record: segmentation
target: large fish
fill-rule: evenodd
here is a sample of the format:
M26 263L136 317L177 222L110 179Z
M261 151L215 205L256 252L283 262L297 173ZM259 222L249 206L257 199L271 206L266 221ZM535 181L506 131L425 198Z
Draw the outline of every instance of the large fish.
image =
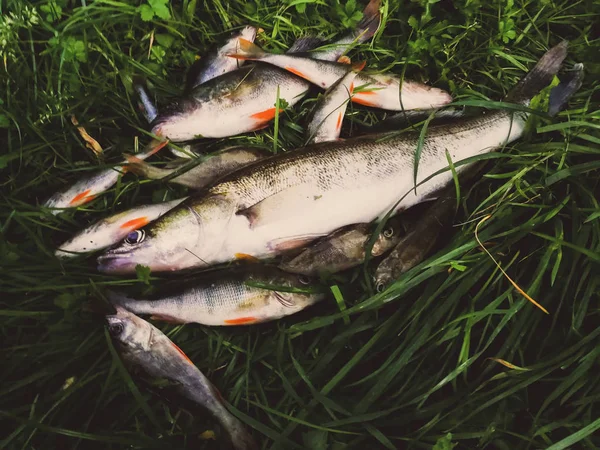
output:
M430 109L444 106L452 101L452 97L445 91L413 81L403 80L394 76L385 74L367 74L361 71L354 80L355 88L352 98L353 102L362 105L396 111L418 109ZM348 64L313 59L309 57L292 54L270 54L251 42L239 38L239 51L231 54L232 58L265 62L284 69L325 89L330 87L348 72Z
M191 166L188 170L169 180L170 183L178 184L195 189L200 189L226 174L231 172L248 164L271 155L269 151L261 148L244 146L237 146L223 149L207 156L199 156L200 163L196 161L191 163L189 159L185 160L185 165ZM176 168L160 168L149 164L132 155L125 155L129 163L127 170L150 179L162 179L178 171L183 169L184 166Z
M231 448L238 450L249 450L259 448L243 424L227 410L224 399L216 388L193 363L180 348L156 327L123 308L117 306L116 314L107 316L108 331L125 364L134 370L141 371L144 377L153 381L170 382L164 389L170 391L168 397L172 396L171 391L182 399L181 403L190 403L207 411L220 423L231 443Z
M65 242L55 251L55 255L62 258L70 258L82 253L87 253L99 250L110 246L120 241L136 231L135 231L156 219L186 199L187 197L161 203L139 206L107 217L87 227L73 236L72 238Z
M224 177L197 196L190 198L145 228L143 237L136 242L125 242L99 256L99 269L106 272L129 273L140 263L156 271L171 271L194 267L203 267L236 259L236 254L243 253L259 258L271 257L286 250L300 247L317 238L349 224L371 222L393 209L402 210L422 201L432 193L445 186L451 179L447 156L456 164L464 159L492 151L519 138L524 131L527 112L503 109L486 112L478 116L430 128L424 139L419 160L417 182L422 183L415 189L413 180L415 157L420 135L418 131L392 135L367 136L341 141L319 143L290 152L281 153L249 165ZM505 99L509 102L524 105L553 79L567 53L567 43L563 42L547 52L529 74L516 85ZM457 170L462 171L468 164L457 165ZM427 178L442 170L446 171L422 182Z
M67 188L54 194L44 202L43 206L51 209L51 214L57 214L68 208L75 208L91 201L114 185L122 174L126 172L127 168L127 161L123 161L120 165L99 171L83 177ZM168 142L160 142L154 141L150 143L149 150L136 155L137 158L143 160L155 153L165 146Z
M238 39L241 38L253 42L256 36L257 30L254 26L246 26L243 29L233 32L224 45L197 60L189 69L187 74L184 92L189 92L199 85L216 77L235 70L241 66L240 62L231 61L226 55L236 49L238 44Z
M306 247L300 254L289 257L285 257L278 267L288 272L311 276L331 274L352 268L363 263L366 255L366 247L373 231L371 224L363 223L347 226L335 231L328 236ZM394 247L403 237L406 233L407 225L401 216L396 216L388 221L385 227L379 234L370 252L373 257L381 256Z
M316 143L320 142L333 141L339 138L344 115L353 93L354 85L354 80L360 71L364 66L364 62L351 67L347 74L342 77L328 90L322 96L315 106L314 112L311 120L307 127L308 143Z
M155 319L178 323L197 323L213 326L227 326L252 324L274 320L296 313L324 298L324 294L319 291L313 280L302 275L293 275L274 268L250 263L250 267L231 271L208 274L185 283L177 282L149 298L141 299L132 299L113 291L109 295L111 303L121 306L136 314L150 315Z

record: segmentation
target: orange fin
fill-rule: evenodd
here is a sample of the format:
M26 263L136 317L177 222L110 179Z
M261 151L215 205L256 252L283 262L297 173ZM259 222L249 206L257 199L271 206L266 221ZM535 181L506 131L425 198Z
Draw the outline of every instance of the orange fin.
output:
M136 218L128 221L119 226L121 227L119 228L125 229L129 229L132 231L142 227L148 224L149 222L148 218L145 216L142 217Z
M340 130L341 129L342 119L343 116L341 112L338 115L338 117L336 125L336 130Z
M288 66L287 65L284 69L302 78L310 81L308 76L307 76L301 71L292 67Z
M351 60L348 56L344 55L343 55L339 57L337 61L338 63L347 64L351 64Z
M366 91L361 91L361 92L354 94L352 98L352 102L362 105L372 107L378 107L378 104L376 102L368 100L364 98L361 97L364 95L372 95L376 94L374 92Z
M357 62L353 64L352 65L352 70L357 73L363 70L366 65L366 61L360 61L362 62Z
M145 152L145 157L147 157L151 156L159 151L168 145L169 141L168 140L156 141L158 140L153 140L149 145L150 150L146 153Z
M268 122L274 119L276 112L276 108L269 108L267 110L253 114L249 117L259 120L261 124L264 122ZM279 113L283 112L283 109L279 108Z
M321 236L322 235L309 235L307 236L301 236L274 240L268 243L268 248L272 250L277 252L291 250L303 247Z
M242 318L231 319L225 320L224 323L228 325L238 325L249 324L257 322L258 319L255 317L240 317Z
M259 259L251 255L243 253L235 253L234 255L237 260L244 260L250 262L256 263L260 261Z
M192 365L194 365L194 364L189 358L175 343L171 342L172 346L179 352L184 359L186 361Z
M71 205L83 204L88 202L92 200L95 196L93 195L89 196L91 189L88 189L78 194L68 203Z
M131 172L140 175L145 176L147 171L146 172L145 168L147 164L141 159L133 155L129 154L124 154L125 159L128 161L128 165L122 167L123 172Z
M260 59L268 54L264 51L257 45L250 41L243 38L238 38L239 49L237 53L230 53L226 55L236 59L243 60L247 60Z

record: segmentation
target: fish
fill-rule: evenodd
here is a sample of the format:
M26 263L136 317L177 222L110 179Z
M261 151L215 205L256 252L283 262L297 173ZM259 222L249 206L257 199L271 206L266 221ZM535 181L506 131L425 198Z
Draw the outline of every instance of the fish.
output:
M277 96L291 107L304 97L310 85L307 81L279 68L262 64L244 65L236 70L214 78L198 86L188 93L181 96L175 101L159 110L159 114L151 124L153 134L176 142L180 142L200 138L221 138L266 128L275 117Z
M154 383L167 381L169 386L162 388L181 398L181 403L189 403L210 413L224 430L233 450L254 450L258 448L252 436L243 424L228 411L225 400L218 390L194 364L185 353L160 330L148 322L121 307L116 306L116 314L106 315L107 328L115 347L128 370L139 372L141 378Z
M370 0L363 12L363 17L357 25L355 29L338 40L332 43L327 45L324 48L309 52L309 56L314 59L329 61L338 61L352 46L363 43L372 38L379 28L381 24L380 6L381 0Z
M55 252L55 256L65 259L74 257L79 254L92 252L106 248L119 242L140 228L159 217L186 199L188 197L184 197L175 200L140 206L114 214L98 221L75 234L72 238L61 244Z
M374 277L376 292L382 292L393 281L401 275L423 261L435 247L447 227L451 224L456 212L456 193L454 183L442 190L440 195L428 208L399 241L390 253L377 266Z
M51 214L56 215L63 211L64 209L75 208L90 202L109 189L116 183L120 176L127 171L126 160L117 166L101 170L85 176L81 178L72 185L63 190L57 192L51 196L43 203L43 207L50 209ZM167 141L152 141L147 150L137 155L139 159L143 160L154 154L167 145Z
M98 268L101 272L126 274L134 271L137 264L147 265L153 271L175 271L195 267L205 267L234 260L236 254L243 253L259 259L270 258L291 249L299 248L344 226L356 223L368 223L422 202L452 180L447 154L451 158L459 175L470 165L458 163L463 160L495 150L520 138L524 131L528 113L511 109L495 109L476 116L429 128L422 142L417 174L415 178L415 153L420 141L420 130L402 133L363 136L339 141L318 143L260 160L227 175L145 227L144 238L134 242L123 242L98 257ZM550 82L559 69L567 53L567 42L563 41L548 51L537 64L507 95L506 102L527 106L531 98Z
M241 29L232 33L223 46L220 47L194 62L188 70L184 92L190 92L198 86L216 77L237 69L244 63L240 61L236 62L227 57L226 54L236 49L240 37L253 42L256 36L257 30L255 27L248 25Z
M420 83L401 79L392 75L384 74L368 74L361 72L356 76L352 102L366 106L395 111L438 108L452 102L452 97L446 91ZM274 54L268 53L253 43L240 38L238 52L229 54L232 58L265 62L286 70L324 89L330 88L333 84L347 73L348 69L347 64L320 60L294 54Z
M234 326L255 324L274 320L294 314L322 300L325 296L324 292L319 291L319 286L310 277L286 273L276 268L257 264L248 264L230 272L223 270L201 276L185 282L178 281L166 286L159 292L143 299L134 299L114 290L108 293L109 301L139 315L149 315L156 320L163 320L172 323L197 323L209 326ZM239 255L242 260L244 255Z
M309 245L298 254L290 257L284 257L278 267L284 271L311 276L334 274L358 266L364 262L366 254L366 248L373 231L372 224L362 223L342 227L326 237ZM371 250L372 257L381 256L393 248L405 235L408 225L401 216L396 216L388 221L378 236Z
M315 106L313 117L307 127L308 143L314 143L338 140L345 112L353 93L354 80L364 65L364 62L353 65L350 70L326 91Z
M128 162L128 170L150 179L161 179L167 177L188 167L188 170L169 180L168 182L182 185L197 190L202 188L224 175L250 163L269 156L270 152L262 148L245 146L227 147L207 156L202 156L190 163L188 158L183 164L178 167L169 169L156 167L145 162L132 155L125 155Z

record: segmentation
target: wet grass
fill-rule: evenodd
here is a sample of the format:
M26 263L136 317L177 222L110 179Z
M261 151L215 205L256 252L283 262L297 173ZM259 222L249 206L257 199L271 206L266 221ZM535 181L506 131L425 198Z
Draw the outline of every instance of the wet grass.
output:
M385 291L374 296L359 269L340 278L326 302L277 323L227 329L191 325L162 327L216 385L266 448L339 449L343 448L530 449L598 448L600 423L600 208L598 204L600 140L599 77L598 3L593 1L423 1L383 3L384 25L373 42L351 52L352 59L451 90L457 101L498 101L548 47L568 38L570 45L566 68L579 61L586 65L585 83L564 112L554 119L537 117L524 138L498 153L491 154L487 172L472 187L461 189L459 214L442 247ZM54 246L82 227L110 212L146 202L178 198L185 190L127 175L114 189L80 210L53 216L38 206L51 192L149 142L144 117L137 111L130 79L144 75L160 105L179 92L188 66L234 27L249 23L264 28L257 41L267 49L284 50L299 36L312 33L334 38L357 21L363 4L312 1L174 2L151 1L144 7L118 0L36 2L37 24L28 1L0 2L0 82L1 190L0 203L0 317L3 343L0 394L1 448L22 449L53 448L217 448L218 441L200 439L214 425L203 417L191 417L137 387L115 356L101 318L82 310L83 303L109 285L143 283L97 274L92 258L63 264L53 257ZM279 115L276 129L208 143L211 149L230 143L252 142L285 152L303 143L305 119L314 102L314 95ZM105 149L101 160L86 148L69 118L72 114ZM343 133L386 116L354 107ZM478 244L477 237L519 287L550 312L546 315L520 294Z

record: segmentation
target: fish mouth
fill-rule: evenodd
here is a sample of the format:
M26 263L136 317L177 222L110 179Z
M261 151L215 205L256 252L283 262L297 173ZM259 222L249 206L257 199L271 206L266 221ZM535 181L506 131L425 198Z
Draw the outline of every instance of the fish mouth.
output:
M137 264L130 256L115 254L103 254L97 258L97 270L103 273L111 273L124 274L134 272Z

